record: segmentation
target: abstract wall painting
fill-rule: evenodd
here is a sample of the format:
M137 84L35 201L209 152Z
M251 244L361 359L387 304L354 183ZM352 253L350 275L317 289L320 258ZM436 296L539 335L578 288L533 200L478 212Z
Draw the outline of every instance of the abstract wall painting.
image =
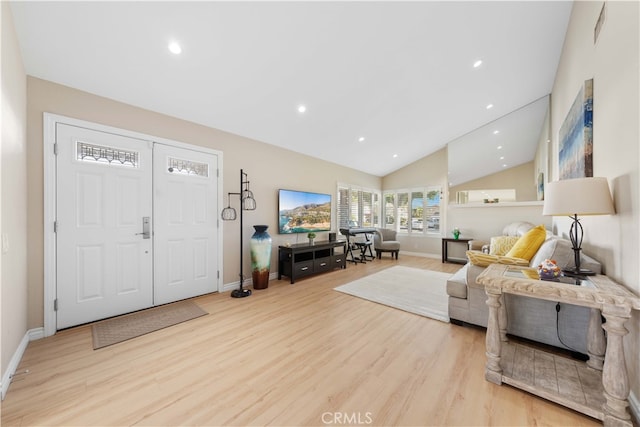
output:
M544 200L544 174L543 172L539 172L537 182L537 200L542 201Z
M565 179L588 177L593 177L593 78L585 81L571 107L559 132L559 179Z

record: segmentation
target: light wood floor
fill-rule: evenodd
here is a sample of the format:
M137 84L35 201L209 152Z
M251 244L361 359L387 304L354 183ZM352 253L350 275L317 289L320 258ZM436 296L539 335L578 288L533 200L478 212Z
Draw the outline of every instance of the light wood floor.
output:
M337 286L396 264L452 272L460 266L440 264L440 260L403 256L396 262L387 257L362 265L349 265L347 269L300 280L293 286L286 280L270 282L269 287L245 299L231 299L228 293L204 296L195 300L211 314L128 342L93 351L90 326L82 326L30 343L18 371L29 369L29 373L16 377L2 405L2 425L151 426L204 425L272 425L285 426L355 424L366 425L510 425L589 426L602 425L597 421L505 385L499 386L484 381L485 330L448 324L373 303L332 290Z

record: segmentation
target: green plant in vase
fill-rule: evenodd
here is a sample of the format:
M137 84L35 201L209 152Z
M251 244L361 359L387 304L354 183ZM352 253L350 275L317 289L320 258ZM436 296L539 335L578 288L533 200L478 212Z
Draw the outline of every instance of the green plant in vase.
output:
M316 233L312 232L309 232L307 235L307 236L309 239L309 243L312 244L316 236Z
M460 232L459 228L455 227L454 229L453 227L452 233L455 240L459 239L460 233Z

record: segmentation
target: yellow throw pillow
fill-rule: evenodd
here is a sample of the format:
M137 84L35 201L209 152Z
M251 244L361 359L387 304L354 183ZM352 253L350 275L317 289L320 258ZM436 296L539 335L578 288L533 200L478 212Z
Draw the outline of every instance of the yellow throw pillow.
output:
M546 238L546 231L543 224L533 228L523 235L507 253L505 256L530 260L534 256Z
M491 237L490 246L490 254L493 255L503 256L507 254L515 244L519 240L520 236L499 236L495 237Z
M471 250L466 252L468 258L472 265L480 266L481 267L485 267L491 264L495 263L511 265L527 266L529 265L529 261L525 259L509 257L505 256L499 256L487 254L479 251L473 251Z

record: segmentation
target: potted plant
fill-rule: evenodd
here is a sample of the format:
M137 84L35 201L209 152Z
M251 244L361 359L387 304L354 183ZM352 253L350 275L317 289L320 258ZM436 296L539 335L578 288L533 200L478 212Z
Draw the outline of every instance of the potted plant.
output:
M313 244L314 240L316 236L316 233L312 232L309 232L307 236L309 239L309 243L312 244Z
M452 233L454 237L455 240L459 239L460 232L459 228L455 227L454 229L453 227Z

